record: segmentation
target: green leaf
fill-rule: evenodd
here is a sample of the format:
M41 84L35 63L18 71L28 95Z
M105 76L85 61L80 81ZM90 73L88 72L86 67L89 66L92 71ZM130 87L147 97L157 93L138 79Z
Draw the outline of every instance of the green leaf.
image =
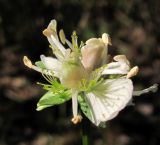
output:
M50 107L52 106L61 104L71 99L71 91L69 90L65 90L67 91L61 90L63 91L60 91L57 93L50 91L49 91L45 94L44 94L37 104L37 109L35 110L39 111L45 109L45 108Z
M43 69L45 69L46 68L43 62L42 61L38 61L34 63L36 64L35 65L40 68Z
M82 94L81 93L78 97L78 101L80 105L82 111L89 120L92 120L92 117L93 115L89 105L85 99L85 96Z

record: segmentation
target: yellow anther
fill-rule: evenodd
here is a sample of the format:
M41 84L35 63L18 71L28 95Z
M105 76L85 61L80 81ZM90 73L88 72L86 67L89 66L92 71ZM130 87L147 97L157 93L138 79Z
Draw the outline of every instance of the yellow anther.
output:
M24 63L27 67L32 68L32 66L33 66L31 61L29 61L31 60L27 58L29 57L25 56L24 55L23 60Z
M66 39L65 36L63 29L62 28L59 32L59 36L62 43L65 44Z
M125 62L128 61L128 60L125 55L116 55L116 57L115 55L113 59L116 61L121 61Z
M137 66L133 67L129 72L128 71L127 78L130 78L136 75L137 75L138 71L139 71L139 67Z
M47 37L51 36L52 35L52 31L49 29L45 29L44 31L43 29L43 33L42 31L43 35L45 35Z
M81 115L78 115L74 117L70 120L74 123L72 124L77 124L81 122L82 120L83 119Z

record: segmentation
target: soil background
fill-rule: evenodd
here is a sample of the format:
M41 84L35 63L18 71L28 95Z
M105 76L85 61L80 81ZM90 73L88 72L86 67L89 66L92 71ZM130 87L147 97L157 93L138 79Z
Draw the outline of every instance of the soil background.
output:
M42 30L46 28L51 19L56 19L58 22L58 29L63 28L69 40L73 30L76 30L80 40L84 41L92 37L101 37L102 33L106 32L111 35L113 45L109 48L109 54L112 56L119 54L125 54L130 61L132 66L137 65L140 67L140 72L133 80L136 91L150 86L155 83L160 83L160 20L159 16L160 12L160 0L154 0L93 0L0 0L0 145L81 145L81 136L80 125L75 126L70 122L71 116L71 103L70 101L62 105L49 108L39 112L36 111L36 104L39 99L44 93L41 87L36 84L36 82L45 82L44 78L40 74L25 67L22 60L24 55L28 55L33 62L39 59L40 54L53 55L49 48L47 40L42 34ZM150 93L137 97L133 97L133 105L127 107L114 119L106 123L108 128L100 129L92 125L90 130L91 134L91 145L160 145L160 94L159 90L155 93Z

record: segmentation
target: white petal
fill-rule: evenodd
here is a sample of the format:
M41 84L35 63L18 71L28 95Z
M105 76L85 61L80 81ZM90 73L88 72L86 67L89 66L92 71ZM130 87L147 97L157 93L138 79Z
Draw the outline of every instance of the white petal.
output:
M45 66L48 70L52 70L56 75L60 70L61 66L61 62L54 58L50 57L46 57L43 55L40 56L40 57Z
M130 68L129 64L127 62L123 62L119 61L120 62L115 62L109 63L102 73L102 75L113 74L127 74L129 72Z
M107 65L107 69L112 69L120 67L122 65L118 62L113 62L108 64Z
M91 121L96 125L98 125L102 122L104 122L113 118L126 106L131 99L132 98L133 86L131 80L124 78L122 79L113 79L107 80L105 81L106 89L104 94L101 92L96 91L92 92L86 94L86 99L90 105L94 117L93 118Z
M88 101L92 114L92 118L91 119L92 123L93 123L98 126L100 123L101 122L99 118L101 117L99 117L100 115L99 105L96 101L96 98L94 94L93 93L89 93L87 94L86 95L86 101Z
M105 69L102 73L102 75L113 74L127 74L128 72L124 70L116 69Z

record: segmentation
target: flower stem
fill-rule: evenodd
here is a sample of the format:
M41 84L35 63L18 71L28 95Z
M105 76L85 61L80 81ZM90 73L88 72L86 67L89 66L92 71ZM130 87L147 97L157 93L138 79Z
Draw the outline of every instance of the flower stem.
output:
M83 134L82 137L82 145L89 145L89 141L88 136L87 134Z
M86 117L84 116L83 115L82 129L82 145L89 145L90 143L89 137L90 135L90 123Z

